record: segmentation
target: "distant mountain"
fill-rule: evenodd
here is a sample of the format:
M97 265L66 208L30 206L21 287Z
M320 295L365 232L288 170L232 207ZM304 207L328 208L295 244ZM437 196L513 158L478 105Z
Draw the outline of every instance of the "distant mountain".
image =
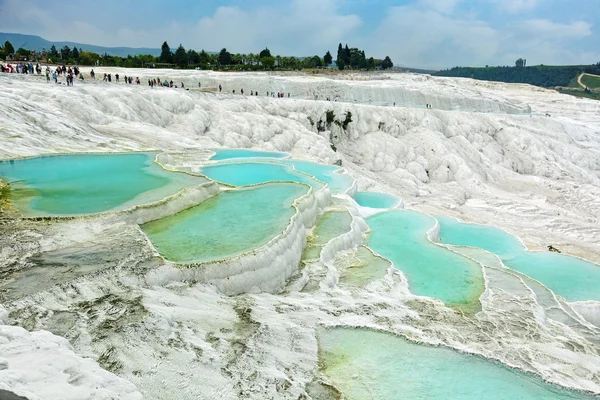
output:
M22 48L29 50L33 50L40 51L44 49L49 50L53 44L59 50L66 45L71 48L76 47L83 50L101 54L106 53L113 56L125 57L129 55L150 54L154 56L159 56L162 49L154 48L140 48L118 47L105 47L80 43L64 41L51 42L38 36L12 33L6 33L0 32L0 43L4 44L5 41L9 41L15 49Z

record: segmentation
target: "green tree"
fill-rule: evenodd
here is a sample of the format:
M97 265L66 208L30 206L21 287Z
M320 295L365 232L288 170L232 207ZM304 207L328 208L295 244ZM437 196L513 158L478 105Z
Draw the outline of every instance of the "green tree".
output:
M188 62L191 64L199 64L200 62L200 57L198 53L194 50L189 50L187 54Z
M370 70L374 70L375 68L375 61L373 57L370 57L367 61L367 69Z
M331 51L327 51L324 57L324 60L325 66L330 66L332 64L333 60L332 56L330 52Z
M12 44L8 41L7 40L4 44L4 51L8 54L14 54L15 52L15 50Z
M59 54L57 50L55 45L52 45L50 49L50 53L49 53L51 57L56 58L60 55Z
M173 61L173 55L167 42L166 41L162 44L161 49L161 54L159 59L161 63L172 63Z
M204 49L200 52L199 56L199 60L198 63L202 65L204 68L210 64L210 56L206 53Z
M521 58L519 58L516 62L516 67L519 68L523 68L525 65L525 60Z
M31 51L27 50L23 48L20 48L14 53L20 56L22 58L28 58L30 55Z
M220 66L230 65L232 60L231 55L224 47L220 52L218 56L218 62Z
M321 59L317 54L310 59L310 67L314 68L323 66L322 65L322 61Z
M388 55L387 55L383 61L381 66L383 70L385 70L389 69L393 67L393 63Z
M271 69L274 67L276 59L274 57L270 56L271 57L265 57L261 58L261 64L267 69Z
M261 60L266 57L270 57L272 56L270 50L267 48L266 48L260 52L259 57Z
M74 47L72 51L72 55L73 59L78 60L80 57L80 53L78 49L76 48L78 47Z
M173 57L173 62L180 68L184 68L187 64L188 60L187 59L187 54L185 48L184 48L181 43L175 52L175 53Z
M339 69L342 70L343 70L345 65L344 50L341 43L339 43L337 52L336 63ZM341 64L341 68L340 66Z
M71 49L66 45L61 49L60 54L61 52L61 58L66 61L66 60L70 59L71 55Z

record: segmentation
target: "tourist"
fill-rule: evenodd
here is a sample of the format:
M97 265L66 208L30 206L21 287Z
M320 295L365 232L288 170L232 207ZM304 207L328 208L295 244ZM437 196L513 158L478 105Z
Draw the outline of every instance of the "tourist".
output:
M119 73L115 74L116 83L119 83L119 74L117 74Z
M104 72L103 82L107 82L108 80L108 75L105 73Z
M95 73L93 69L92 69L90 73L91 79L95 80Z
M181 82L181 88L184 89L185 87L184 88L184 84L185 83Z
M108 77L108 82L112 82L112 76L109 72Z
M243 87L241 90L241 95L245 94L244 93Z
M220 83L219 85L219 92L223 91L222 90L222 87Z

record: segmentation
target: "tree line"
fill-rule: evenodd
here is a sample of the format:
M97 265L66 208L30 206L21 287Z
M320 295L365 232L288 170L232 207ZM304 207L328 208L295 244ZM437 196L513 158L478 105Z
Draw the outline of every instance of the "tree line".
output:
M544 87L565 87L570 85L571 81L582 73L600 74L600 63L591 65L569 66L526 66L526 60L520 59L516 62L514 67L507 66L478 68L472 67L456 67L438 72L434 74L438 76L472 78L480 80L504 82L509 83L521 83Z
M182 69L192 68L209 69L257 71L266 70L292 70L322 68L330 67L333 63L333 58L329 50L323 57L316 55L304 58L273 55L267 47L258 53L231 53L224 48L218 53L210 53L203 50L199 52L192 49L187 50L180 44L173 52L166 41L161 45L161 54L157 57L150 54L145 54L123 57L111 56L106 53L102 55L75 47L64 46L58 50L53 44L50 49L37 52L21 48L15 51L14 47L7 41L0 49L0 59L5 59L13 54L16 60L36 60L40 59L55 63L85 65L92 65L113 66L131 68L158 67L174 67ZM336 67L341 70L348 69L369 70L393 68L393 64L389 56L382 60L371 58L366 59L364 51L355 48L343 47L340 43L336 60Z

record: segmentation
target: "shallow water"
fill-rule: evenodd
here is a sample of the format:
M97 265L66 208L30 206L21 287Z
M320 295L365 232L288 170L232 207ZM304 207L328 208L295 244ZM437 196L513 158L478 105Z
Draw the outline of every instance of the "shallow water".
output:
M499 256L507 267L523 273L539 281L556 293L569 301L600 300L600 266L577 258L550 252L529 252L515 236L496 228L488 226L462 223L452 218L442 217L436 217L440 224L440 240L444 243L481 248Z
M402 271L407 278L410 290L413 294L438 298L448 305L457 307L468 313L480 310L479 296L483 293L484 285L482 270L480 265L464 257L432 243L426 237L427 231L434 226L435 221L427 215L408 210L395 210L378 214L366 219L371 229L366 245L377 253L393 262L394 266Z
M171 216L145 224L141 227L161 254L168 260L176 262L201 262L222 259L258 248L285 230L295 212L292 206L294 200L307 193L308 188L302 185L281 183L282 184L269 184L253 188L226 191L205 201L197 206Z
M387 260L376 256L367 248L363 246L359 247L347 268L344 269L340 274L340 283L360 287L364 286L376 280L381 279L386 275L390 262Z
M0 162L0 177L11 184L9 195L13 204L26 216L87 214L126 208L137 204L157 201L188 186L197 185L206 181L204 178L166 171L153 162L156 153L131 153L127 154L80 154L48 156Z
M355 201L361 206L364 207L384 209L391 208L397 205L399 201L397 197L387 194L383 193L371 192L357 192L354 197Z
M342 169L337 166L328 165L310 162L309 161L291 160L283 160L280 162L284 162L294 166L297 170L313 176L320 181L326 183L329 187L332 193L336 194L343 193L351 187L353 183L353 178L345 174L339 173Z
M317 190L323 187L321 183L304 174L299 173L293 170L291 166L282 164L265 162L243 162L241 163L231 163L219 164L207 166L202 169L202 174L216 181L235 186L245 186L278 181L298 182L307 184Z
M328 211L321 216L317 222L314 232L315 239L313 244L320 245L325 245L332 239L350 231L352 221L352 217L347 211Z
M322 372L343 392L346 399L384 399L471 400L491 399L489 400L594 399L598 397L565 389L546 383L540 378L534 375L506 367L496 362L477 356L460 353L449 348L420 345L399 337L379 332L362 329L336 328L319 331L320 361L322 365Z
M278 152L273 152L263 151L248 149L212 149L216 154L212 156L210 160L217 161L222 160L244 158L275 158L275 159L288 157L288 153Z

